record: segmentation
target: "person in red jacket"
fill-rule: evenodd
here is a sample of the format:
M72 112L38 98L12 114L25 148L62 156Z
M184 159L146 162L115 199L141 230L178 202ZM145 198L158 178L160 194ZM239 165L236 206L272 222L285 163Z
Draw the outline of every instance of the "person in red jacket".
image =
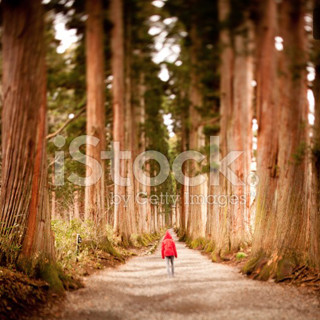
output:
M174 276L174 257L178 258L177 257L177 253L175 244L173 239L168 230L167 230L163 240L162 243L161 254L162 252L162 259L165 259L167 268L168 276ZM171 264L171 269L170 267Z

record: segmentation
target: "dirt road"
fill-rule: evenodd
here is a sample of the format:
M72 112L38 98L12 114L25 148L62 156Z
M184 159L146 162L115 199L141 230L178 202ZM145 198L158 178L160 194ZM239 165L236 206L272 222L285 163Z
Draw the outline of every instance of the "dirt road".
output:
M229 319L252 319L256 320L279 319L320 319L319 300L314 296L305 294L296 288L251 280L240 274L236 268L220 264L213 263L197 251L189 249L182 243L177 242L178 257L175 261L176 276L172 279L167 278L165 264L160 255L160 248L152 255L132 258L128 263L116 269L108 269L86 278L86 288L67 294L66 308L61 319L95 320L166 319L182 320L193 319Z

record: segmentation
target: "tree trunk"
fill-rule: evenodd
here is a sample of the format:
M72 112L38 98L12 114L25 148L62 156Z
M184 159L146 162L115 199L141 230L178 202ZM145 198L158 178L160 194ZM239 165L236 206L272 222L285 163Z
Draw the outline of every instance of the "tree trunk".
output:
M51 218L52 220L56 220L57 219L56 206L56 200L55 183L55 176L54 169L53 167L52 178L52 183L51 200Z
M315 79L313 83L313 90L315 101L315 119L313 131L313 142L312 175L310 215L310 254L311 262L320 270L320 45L318 41L314 41L315 68L316 74Z
M113 83L113 136L114 142L119 143L119 149L114 149L114 169L116 172L120 172L121 177L125 178L128 170L124 159L120 164L119 155L119 151L124 151L126 146L125 133L125 122L126 118L125 107L125 79L124 75L125 65L124 53L123 8L122 0L111 0L110 15L113 26L111 36L112 65ZM115 205L114 218L114 228L117 233L120 233L124 242L128 242L130 237L130 219L129 212L125 206L123 199L119 204ZM118 185L115 180L114 194L122 199L126 196L126 187Z
M253 89L252 85L253 75L253 55L252 57L253 27L251 22L247 16L248 12L244 12L244 20L240 27L241 33L234 36L234 64L232 113L228 128L229 133L227 142L228 148L228 153L232 151L243 151L242 155L230 165L230 169L236 174L243 184L240 186L231 185L229 190L231 191L230 196L236 196L237 204L231 204L231 212L232 221L230 226L232 234L230 235L231 251L239 249L248 245L251 240L249 232L250 230L249 212L250 198L249 194L250 190L247 179L250 173L252 146L252 129L253 107ZM245 202L241 199L245 198Z
M188 206L187 202L188 198L188 191L189 191L187 183L186 171L186 165L188 165L184 162L182 166L182 171L184 175L184 182L181 186L180 194L181 198L180 204L181 208L180 213L180 232L181 236L185 235L187 227L186 219L188 210ZM186 119L183 117L181 121L182 125L181 132L181 152L182 152L186 151L187 147L187 134L186 123ZM180 99L181 103L184 99L185 94L182 91Z
M257 82L257 110L258 132L257 171L259 179L259 184L257 189L255 229L253 243L253 251L256 255L264 246L270 247L274 237L270 235L274 224L276 203L275 192L277 185L279 171L277 162L278 144L279 108L277 104L276 88L277 86L277 57L274 43L274 39L277 34L277 6L274 1L269 0L260 4L259 11L261 15L260 22L257 26L256 56L257 56L256 72ZM265 237L264 231L269 230L269 237Z
M260 75L258 82L260 86L260 100L258 148L258 174L261 178L257 199L257 219L254 243L254 254L259 257L246 271L250 273L258 266L259 278L266 279L273 275L279 280L291 273L295 265L304 264L308 261L308 240L309 226L308 197L307 189L309 185L308 180L308 166L306 152L308 141L308 111L306 98L307 94L306 71L306 37L304 29L304 1L300 0L293 1L283 0L279 7L279 32L284 44L284 50L279 54L277 74L279 83L274 82L274 39L275 11L273 2L267 3L272 9L271 14L264 17L265 25L271 26L271 30L265 29L265 44L269 50L272 59L267 66L267 62L259 61L264 67L265 73ZM261 259L269 260L268 264L261 265ZM279 88L276 97L272 90Z
M74 193L74 219L80 220L80 207L79 194L79 190L75 190Z
M307 49L306 34L304 28L305 1L301 0L285 0L280 6L280 34L284 40L284 52L280 60L280 87L282 87L281 95L279 100L281 108L280 119L278 163L279 167L279 181L276 192L278 193L277 217L279 221L276 225L276 243L279 254L290 257L293 253L295 263L306 261L306 239L308 231L307 225L309 220L307 203L308 195L308 165L306 153L309 140L308 130L307 81L306 77Z
M222 256L226 253L237 251L242 247L247 245L249 240L247 230L245 224L248 213L248 207L241 201L241 197L247 192L246 181L247 176L250 171L251 155L252 90L251 84L253 69L250 46L251 26L246 15L238 30L234 30L222 29L220 35L220 43L222 47L221 62L221 81L220 85L221 95L221 118L220 122L221 154L222 159L228 155L231 151L243 151L242 155L230 165L230 169L236 174L238 181L231 182L231 175L228 173L226 177L221 175L219 189L220 197L225 197L227 204L212 214L219 214L215 217L211 217L211 222L216 233L213 238L216 244L216 252ZM229 2L220 0L219 3L219 18L222 23L228 18L229 14L232 9ZM236 200L231 202L231 198Z
M126 170L125 169L126 175L124 175L130 179L130 185L126 186L126 194L128 201L128 203L125 209L126 213L127 226L129 235L136 233L137 227L136 213L137 209L135 201L135 189L136 183L133 174L133 160L136 155L138 147L137 145L138 141L135 139L137 122L136 124L135 110L135 106L132 100L132 74L131 70L132 66L132 30L130 13L126 11L125 24L125 121L124 125L125 139L125 150L131 152L131 158L125 162Z
M141 72L139 80L139 108L138 119L139 127L138 134L137 143L140 147L138 153L145 152L146 148L146 144L145 127L144 129L146 117L145 94L146 90L145 83L145 77L143 72ZM139 215L140 233L145 233L147 229L146 222L147 213L148 207L147 202L139 205L138 209ZM137 186L137 190L145 195L147 191L146 179L144 179L143 183L139 183L136 179Z
M87 128L86 126L87 135L95 137L99 139L99 143L95 146L87 143L86 149L87 158L86 177L94 176L98 171L100 165L102 169L102 175L98 182L85 187L85 219L93 220L99 229L106 223L105 210L105 197L104 174L104 162L101 158L101 151L105 150L106 141L105 132L105 108L104 104L105 100L104 93L104 60L103 27L103 9L101 0L86 0L86 10L88 17L86 23L86 64L87 68L86 72L87 92Z
M202 136L203 138L203 129L200 124L201 120L201 114L199 113L199 109L203 105L198 66L199 68L199 52L201 49L201 44L197 29L197 25L196 21L192 21L190 34L191 40L191 49L190 53L191 61L191 73L190 96L190 108L189 112L190 124L189 143L189 147L191 150L200 151L200 148L204 146ZM189 195L190 203L189 208L188 233L194 239L201 236L204 236L204 228L205 222L203 219L203 211L204 207L201 201L201 197L206 195L202 193L203 186L201 184L197 186L189 186ZM193 160L189 165L189 174L194 175L198 168ZM202 183L206 185L206 182Z
M37 263L53 262L54 256L53 235L51 231L49 201L48 194L45 146L46 142L46 82L43 17L41 0L34 1L3 1L3 80L4 104L2 118L2 152L3 158L2 167L1 210L0 214L1 228L1 254L3 262L16 262L22 270L32 273Z
M227 138L228 130L228 123L232 110L232 94L233 86L232 88L234 52L232 49L230 31L225 28L220 31L220 45L223 50L221 54L220 72L221 76L220 81L220 113L221 117L220 124L220 142L221 158L227 154L228 146L228 136ZM224 208L218 210L216 222L216 232L214 236L214 239L218 253L222 251L230 251L230 243L228 237L231 234L229 226L230 216L230 210L227 206ZM230 0L226 1L220 0L218 4L219 16L219 20L223 23L228 17L230 10ZM227 182L223 176L222 183L220 178L219 191L220 195L228 194Z

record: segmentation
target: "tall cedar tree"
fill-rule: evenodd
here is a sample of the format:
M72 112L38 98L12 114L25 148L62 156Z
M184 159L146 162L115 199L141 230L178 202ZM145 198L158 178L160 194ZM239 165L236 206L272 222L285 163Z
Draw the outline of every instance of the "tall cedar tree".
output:
M220 112L221 116L220 127L221 159L225 158L230 152L237 151L241 151L244 153L230 165L230 169L236 174L237 179L231 179L230 171L225 170L224 175L220 175L220 180L219 191L223 196L227 196L229 200L227 205L214 212L215 217L212 219L213 227L211 228L216 245L216 251L222 255L231 251L236 251L248 244L249 238L249 223L248 219L249 215L249 197L246 197L246 204L242 199L243 195L247 195L248 191L246 184L246 179L250 171L251 155L251 141L252 103L252 90L251 83L253 75L253 66L250 48L250 38L252 28L248 16L244 16L238 26L232 26L228 21L235 9L232 2L220 0L219 3L219 19L222 25L220 36L221 55L220 78L221 101ZM230 201L234 196L238 197L235 204Z
M86 23L86 60L87 100L87 126L86 130L88 136L92 136L99 139L98 145L93 145L92 142L87 141L87 177L99 173L99 165L102 169L101 178L96 183L86 187L85 194L85 218L95 221L96 225L100 227L106 224L105 209L104 163L104 160L101 160L101 151L105 150L106 143L105 126L104 68L103 31L103 12L102 0L86 0L86 10L88 17Z
M126 178L126 165L125 160L120 161L120 152L125 150L125 122L126 118L125 107L125 101L124 97L125 93L125 76L124 33L123 8L123 4L122 0L112 0L110 6L110 19L113 25L111 33L111 47L112 59L111 63L113 79L113 83L112 87L113 93L113 141L119 145L114 148L114 158L113 169L115 173L120 175L120 179ZM114 228L117 233L120 233L124 241L128 241L131 233L130 230L130 213L124 204L124 201L120 201L118 205L117 202L114 207ZM114 183L114 195L119 196L121 200L126 194L126 187L115 180Z
M315 266L319 269L320 267L320 44L317 40L313 42L313 59L315 66L315 70L316 74L315 79L313 83L313 90L315 101L315 119L313 131L312 166L311 203L310 207L311 211L310 216L310 244L311 242L310 251L310 259ZM318 7L320 7L320 1L316 0L315 2Z
M285 0L278 6L279 20L278 33L283 38L284 50L274 57L274 32L277 19L276 10L271 0L266 3L270 10L261 10L262 20L265 25L263 35L265 42L259 49L260 72L265 71L258 77L258 84L260 88L258 120L260 124L258 138L258 174L261 179L257 199L257 222L253 246L255 258L251 260L245 269L249 273L257 270L261 279L266 279L270 276L275 276L279 280L291 273L295 266L306 264L309 260L308 240L309 234L308 194L308 163L306 153L306 147L308 143L308 121L306 69L306 36L304 26L305 3L301 0L290 1ZM269 65L261 59L263 55L270 53L269 59ZM267 51L262 54L263 46ZM261 265L261 261L270 262ZM277 76L275 81L274 72Z
M4 102L2 118L2 152L3 156L2 169L1 208L0 216L1 226L1 262L15 262L22 270L34 274L36 265L44 267L54 262L54 253L53 238L50 225L50 216L48 199L45 144L46 128L46 81L44 35L43 8L40 0L30 1L3 1L3 82Z
M198 33L198 22L196 15L191 15L190 38L191 42L190 49L191 71L191 78L189 96L190 103L189 110L190 125L189 140L189 148L192 150L199 151L204 145L203 125L201 123L201 115L199 111L203 103L203 99L201 87L201 83L198 70L199 68L199 57L202 46L201 39ZM206 203L196 200L201 195L206 196L206 187L207 183L206 181L196 186L186 186L189 190L189 197L190 199L187 229L188 234L193 238L201 237L205 235L206 209ZM189 163L188 170L191 177L198 169L194 162ZM192 0L190 8L192 9L196 4ZM202 175L202 177L206 177L206 175Z

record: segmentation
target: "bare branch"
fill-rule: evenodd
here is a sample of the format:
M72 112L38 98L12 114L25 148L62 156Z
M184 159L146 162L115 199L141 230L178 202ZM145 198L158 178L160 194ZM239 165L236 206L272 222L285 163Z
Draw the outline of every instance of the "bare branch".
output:
M207 120L202 121L200 124L201 125L212 125L219 121L221 117L219 115L218 117Z
M68 119L58 130L46 136L47 141L48 140L56 136L62 131L73 121L80 117L85 110L86 110L86 106L84 106L72 119Z

